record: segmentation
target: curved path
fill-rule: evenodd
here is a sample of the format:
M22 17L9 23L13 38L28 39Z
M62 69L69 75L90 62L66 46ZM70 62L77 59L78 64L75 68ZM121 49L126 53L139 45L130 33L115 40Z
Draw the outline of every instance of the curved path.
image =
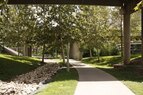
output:
M77 70L79 74L79 79L76 90L74 95L136 95L122 83L114 77L111 75L103 71L93 67L80 62L81 61L70 60L70 62Z

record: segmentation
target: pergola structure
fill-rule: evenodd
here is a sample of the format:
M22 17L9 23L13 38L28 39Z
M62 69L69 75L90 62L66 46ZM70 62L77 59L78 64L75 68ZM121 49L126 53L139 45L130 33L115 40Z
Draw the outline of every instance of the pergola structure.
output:
M8 0L8 4L69 4L84 5L94 5L109 6L117 6L122 8L123 10L123 22L124 24L123 25L124 31L123 35L124 33L124 54L123 52L124 56L124 64L129 64L130 60L130 14L134 12L134 7L142 0ZM141 37L143 41L143 8L142 9L142 34L141 32L142 36ZM143 54L143 48L142 50L142 56ZM142 49L143 47L143 42L142 43Z

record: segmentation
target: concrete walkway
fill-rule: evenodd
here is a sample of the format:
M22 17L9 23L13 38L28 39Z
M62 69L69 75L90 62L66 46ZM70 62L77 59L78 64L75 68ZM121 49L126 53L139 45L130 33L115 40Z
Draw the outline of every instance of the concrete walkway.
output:
M70 60L70 62L78 71L79 75L79 79L76 90L74 95L135 95L134 93L129 90L131 89L129 89L122 83L116 79L116 78L105 72L96 68L90 66L82 63L78 61L72 60Z

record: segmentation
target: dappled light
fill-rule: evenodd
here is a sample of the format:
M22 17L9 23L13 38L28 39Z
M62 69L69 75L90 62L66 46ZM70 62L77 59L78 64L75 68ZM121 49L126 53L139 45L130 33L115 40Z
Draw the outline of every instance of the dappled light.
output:
M135 95L143 95L143 92L136 88L143 88L143 51L143 35L143 10L142 6L143 0L88 0L31 0L30 2L25 0L2 0L0 3L0 95L38 95L109 95Z

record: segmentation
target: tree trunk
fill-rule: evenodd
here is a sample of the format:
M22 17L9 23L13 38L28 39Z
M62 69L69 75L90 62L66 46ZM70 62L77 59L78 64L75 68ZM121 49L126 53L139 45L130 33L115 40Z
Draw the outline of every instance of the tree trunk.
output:
M58 52L56 48L55 51L55 57L58 58Z
M19 46L17 47L18 51L18 56L20 56L20 47Z
M69 59L69 55L70 47L70 43L68 43L67 46L67 69L68 73L70 70L70 66Z
M25 43L24 48L23 55L26 56L28 56L27 45Z
M98 62L100 62L100 51L101 50L97 49L97 54Z
M42 63L44 63L44 59L45 47L45 43L43 46L42 57Z
M31 57L32 57L32 48L31 44L28 48L28 56Z
M62 44L62 56L63 62L65 65L65 55L64 46Z
M38 54L38 47L36 47L36 57Z
M88 50L90 51L90 57L92 58L93 57L92 54L92 49Z
M121 16L121 56L123 59L123 30L122 25L123 27L122 23L123 21L122 18L122 14Z

